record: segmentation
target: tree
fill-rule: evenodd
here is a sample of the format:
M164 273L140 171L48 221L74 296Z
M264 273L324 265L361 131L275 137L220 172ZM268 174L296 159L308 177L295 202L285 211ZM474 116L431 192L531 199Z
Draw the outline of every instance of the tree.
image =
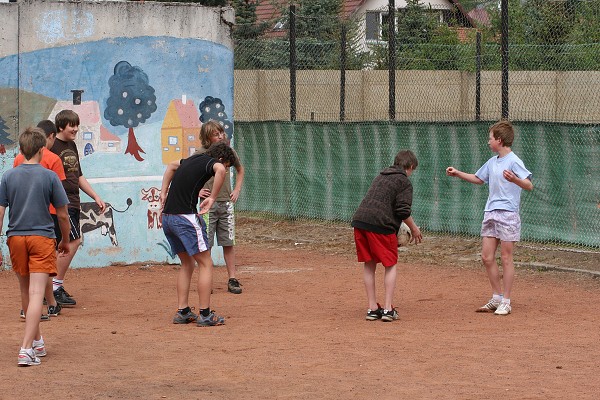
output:
M9 145L14 143L14 141L9 138L10 134L9 130L10 128L6 125L6 121L0 115L0 145Z
M114 74L109 79L110 93L107 102L104 117L110 122L112 126L123 126L128 128L128 144L124 154L130 154L139 161L144 160L139 153L145 153L143 149L139 146L135 137L133 128L146 121L157 108L155 92L154 88L150 86L148 76L138 66L132 66L126 61L121 61L114 66Z

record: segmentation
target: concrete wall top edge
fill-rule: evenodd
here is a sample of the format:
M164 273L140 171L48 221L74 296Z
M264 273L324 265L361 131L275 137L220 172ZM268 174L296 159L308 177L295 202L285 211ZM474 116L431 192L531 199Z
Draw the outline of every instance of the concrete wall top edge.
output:
M233 51L233 41L231 35L231 24L233 12L232 7L206 7L191 3L126 2L116 1L107 2L87 1L55 1L25 0L11 5L18 5L18 16L20 31L19 50L24 53L47 48L70 45L74 43L91 42L114 37L132 37L132 31L137 36L170 36L174 37L206 40L223 45ZM10 54L10 49L0 43L0 54L6 55Z

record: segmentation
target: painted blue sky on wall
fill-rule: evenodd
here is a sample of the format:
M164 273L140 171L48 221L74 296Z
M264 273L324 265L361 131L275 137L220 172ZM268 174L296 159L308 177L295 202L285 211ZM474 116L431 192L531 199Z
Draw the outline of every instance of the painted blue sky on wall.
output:
M69 100L72 96L71 90L78 89L84 90L83 99L98 101L103 113L110 90L108 80L114 74L114 66L122 60L140 68L148 75L150 85L156 89L156 104L158 109L145 123L150 123L162 120L169 101L179 98L184 94L197 105L206 97L211 96L221 98L229 112L230 120L233 116L233 56L231 50L221 45L209 41L192 39L181 39L169 37L140 37L138 38L116 38L61 47L54 47L20 55L20 83L15 70L17 55L10 56L0 59L0 87L15 88L60 100ZM126 127L110 127L115 134L122 135L127 133ZM106 126L112 125L102 116L102 123Z

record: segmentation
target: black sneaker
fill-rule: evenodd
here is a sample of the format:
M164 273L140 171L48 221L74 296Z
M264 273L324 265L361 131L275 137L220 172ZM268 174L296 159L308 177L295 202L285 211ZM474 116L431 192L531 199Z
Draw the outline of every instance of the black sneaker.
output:
M241 294L242 292L241 285L237 279L235 278L230 278L228 281L228 291L235 294Z
M62 309L62 307L57 301L57 305L55 306L51 306L53 305L48 306L48 315L52 317L52 316L55 317L59 315Z
M368 309L367 314L365 319L369 321L374 321L382 318L383 311L383 309L378 302L377 304L378 306L379 307L375 310Z
M62 286L57 289L53 291L56 302L62 306L74 306L76 305L76 301L68 294Z
M50 316L47 314L42 314L40 318L40 321L46 321L50 320ZM23 310L21 310L20 313L20 317L23 322L27 319L26 318L25 314Z
M383 310L381 319L385 322L390 322L398 319L399 315L396 309L392 307L392 310Z

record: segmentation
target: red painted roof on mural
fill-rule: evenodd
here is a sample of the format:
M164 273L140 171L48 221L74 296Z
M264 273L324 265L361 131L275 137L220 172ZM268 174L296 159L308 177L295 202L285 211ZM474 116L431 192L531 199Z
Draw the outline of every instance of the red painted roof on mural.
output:
M115 135L111 132L103 125L101 125L100 128L100 140L103 141L112 141L119 142L122 140L117 136Z
M172 101L183 128L199 128L200 126L199 113L193 101L188 99L184 105L183 101L181 99L177 99Z

